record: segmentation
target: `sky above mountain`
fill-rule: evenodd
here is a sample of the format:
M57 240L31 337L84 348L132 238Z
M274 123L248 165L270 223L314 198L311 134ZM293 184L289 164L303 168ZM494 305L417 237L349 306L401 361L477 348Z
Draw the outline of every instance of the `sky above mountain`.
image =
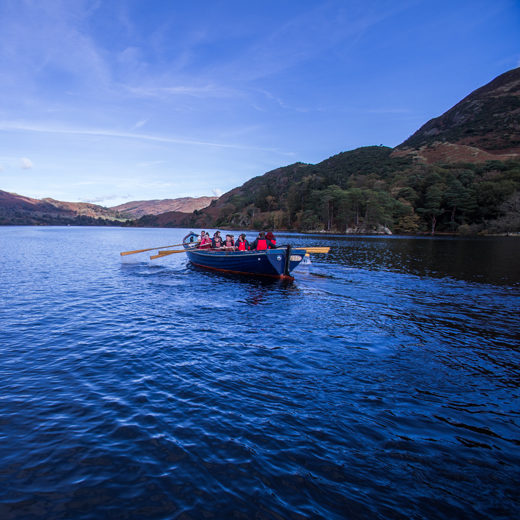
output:
M56 0L1 0L0 9L0 189L38 198L48 196L62 200L87 201L110 205L136 200L219 194L269 170L298 161L315 163L339 152L372 144L398 145L427 121L443 113L466 95L507 70L520 66L520 4L517 0L425 1L284 0L240 1L121 0L107 1Z

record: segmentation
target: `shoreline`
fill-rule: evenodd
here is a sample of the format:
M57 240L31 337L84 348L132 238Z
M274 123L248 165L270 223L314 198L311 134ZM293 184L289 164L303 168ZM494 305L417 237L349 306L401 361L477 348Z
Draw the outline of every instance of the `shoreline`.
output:
M283 229L273 229L272 231L279 234L292 233L307 235L354 237L368 236L379 237L405 237L428 238L444 237L463 238L476 238L495 237L520 238L520 232L491 233L481 232L474 234L467 234L448 232L437 232L433 234L427 232L417 233L372 233L368 232L362 233L347 233L336 231L330 231L316 230L306 231ZM191 229L194 227L146 226L130 226L118 224L94 224L90 225L72 224L66 224L62 223L58 224L6 224L0 223L0 228L17 227L60 227L91 228L95 227L102 228L150 229ZM225 231L236 231L237 228L205 226L211 229L219 229ZM254 229L242 230L246 233L257 233L262 230Z

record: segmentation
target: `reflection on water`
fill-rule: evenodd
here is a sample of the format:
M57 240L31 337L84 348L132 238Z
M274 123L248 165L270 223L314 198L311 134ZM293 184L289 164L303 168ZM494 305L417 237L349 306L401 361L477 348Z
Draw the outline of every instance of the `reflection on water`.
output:
M119 258L118 251L180 241L186 229L0 228L2 298L0 304L0 518L409 518L513 518L518 511L519 423L519 244L517 239L486 238L469 240L281 235L278 240L302 246L331 245L330 255L313 255L311 263L299 266L291 283L220 274L191 267L179 254L152 263L145 254Z
M375 270L387 270L421 276L450 277L461 280L495 284L516 285L520 284L520 237L447 238L373 237L319 237L319 241L311 242L320 245L333 245L327 261L347 266Z

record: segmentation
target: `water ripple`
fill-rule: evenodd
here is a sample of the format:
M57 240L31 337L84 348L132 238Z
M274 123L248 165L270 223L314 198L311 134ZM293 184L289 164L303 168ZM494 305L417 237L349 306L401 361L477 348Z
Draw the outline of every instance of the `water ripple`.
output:
M185 231L87 228L1 228L0 243L5 254L1 266L3 293L0 303L0 519L162 518L512 518L518 511L517 492L520 434L518 342L518 273L501 241L493 244L493 269L485 263L489 241L436 241L287 235L297 245L332 245L330 256L319 255L300 269L293 284L217 275L191 267L178 254L158 264L128 256L122 263L116 252L149 243L176 242ZM460 263L465 254L475 262Z

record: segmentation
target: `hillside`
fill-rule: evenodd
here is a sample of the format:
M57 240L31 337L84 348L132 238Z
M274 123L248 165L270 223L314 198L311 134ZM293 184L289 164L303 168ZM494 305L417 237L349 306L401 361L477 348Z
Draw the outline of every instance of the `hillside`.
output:
M109 208L89 203L60 201L50 198L36 199L0 190L0 225L120 225L130 219L149 214L155 215L169 211L173 209L183 215L204 207L211 203L216 197L185 198L144 201L136 201Z
M352 233L434 233L438 231L463 233L520 231L520 217L518 213L520 186L520 69L514 69L476 90L443 115L430 121L395 149L380 146L366 147L338 154L316 165L297 163L270 171L225 194L207 208L189 215L167 213L159 217L144 217L133 224L140 226L177 226L324 231Z
M516 68L499 76L486 85L474 91L442 115L429 121L410 137L397 147L398 152L411 152L426 161L433 162L449 159L473 162L482 162L488 160L506 160L512 158L520 153L520 68Z
M119 225L123 219L117 212L94 204L84 203L63 202L48 198L39 200L0 190L0 225L65 225L69 224L80 225Z
M145 215L157 215L172 211L184 213L192 213L193 211L202 209L208 206L213 201L219 197L182 197L184 198L153 200L149 200L133 201L109 208L131 218L139 218Z

